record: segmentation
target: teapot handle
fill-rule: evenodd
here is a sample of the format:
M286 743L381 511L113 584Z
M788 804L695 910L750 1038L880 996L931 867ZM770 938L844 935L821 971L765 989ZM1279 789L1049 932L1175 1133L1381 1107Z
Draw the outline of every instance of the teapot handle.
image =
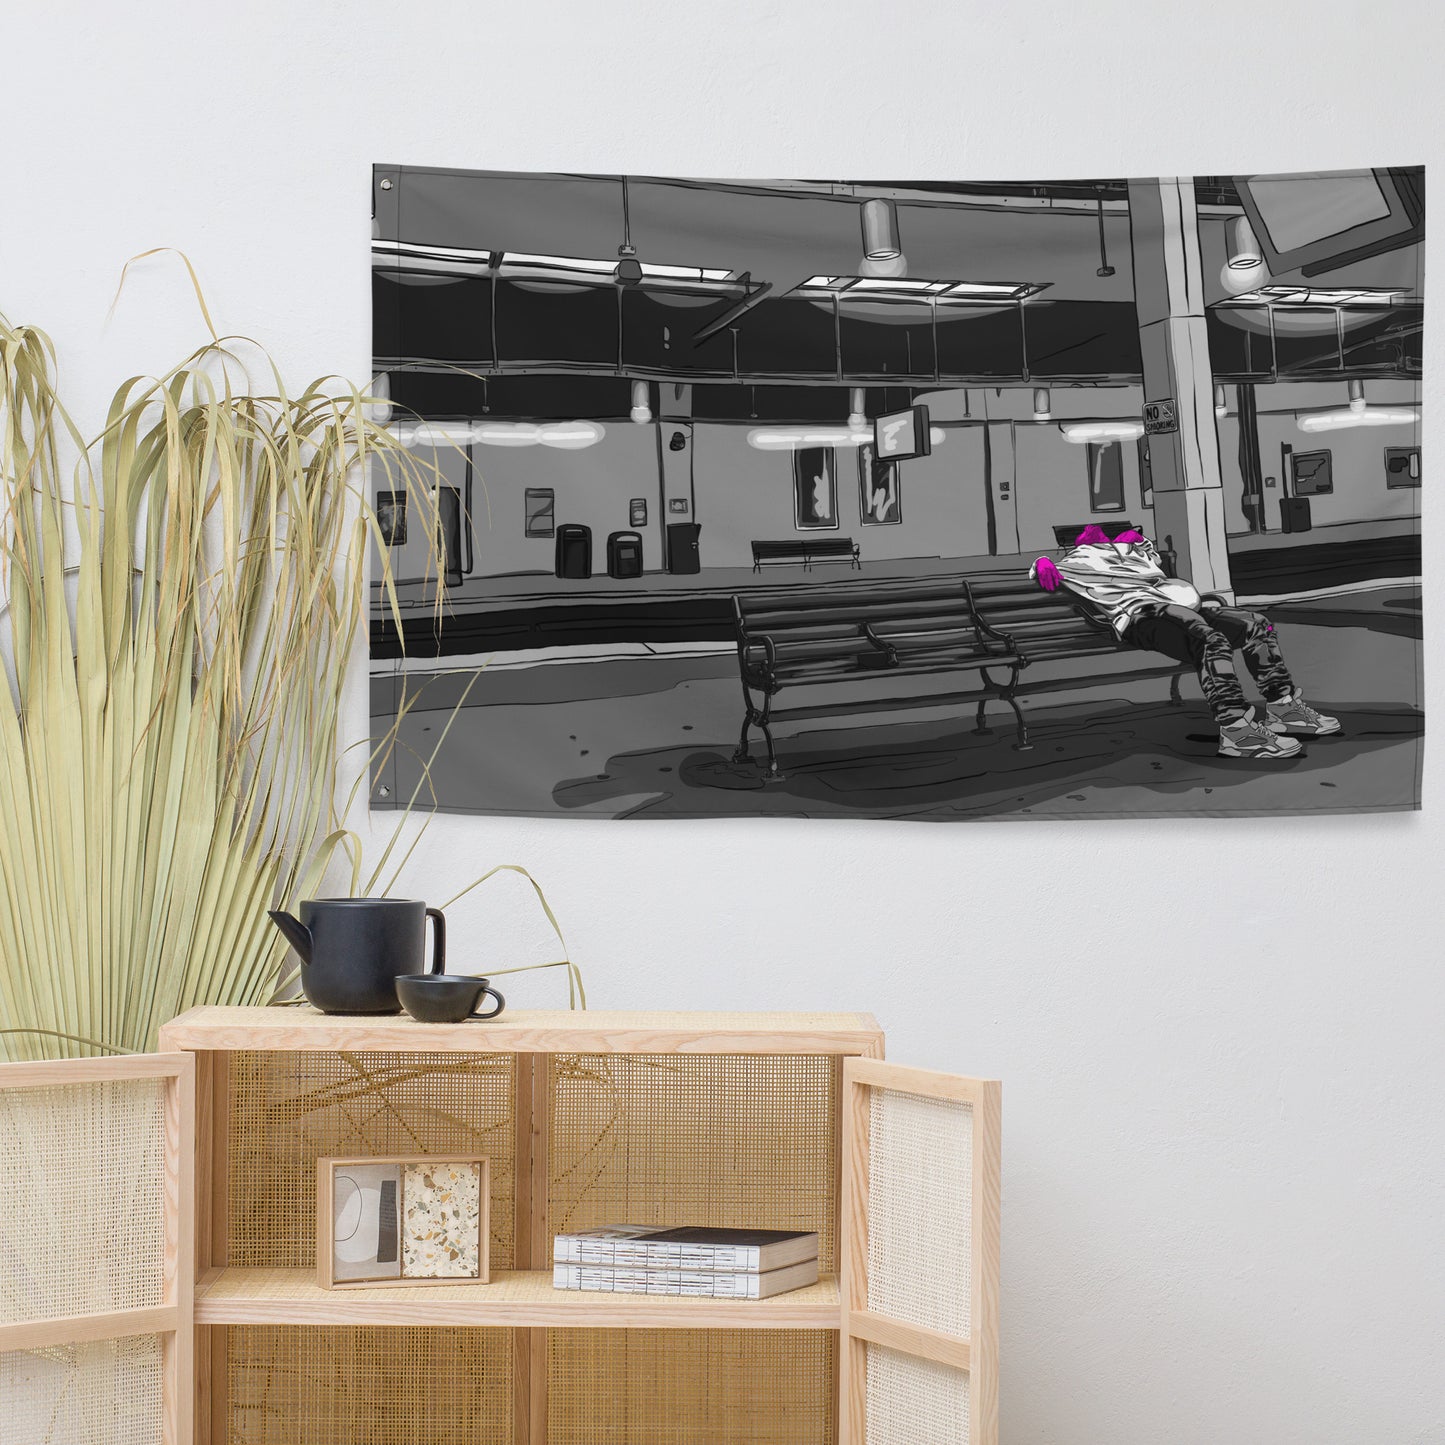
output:
M425 916L433 922L433 958L428 973L441 974L445 972L446 930L444 915L440 909L427 907Z

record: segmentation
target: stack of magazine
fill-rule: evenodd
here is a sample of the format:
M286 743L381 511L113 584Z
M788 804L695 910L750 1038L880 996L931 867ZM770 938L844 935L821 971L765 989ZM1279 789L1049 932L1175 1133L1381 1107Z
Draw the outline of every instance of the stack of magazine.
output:
M818 1235L814 1232L698 1227L669 1227L619 1224L554 1237L554 1288L572 1290L718 1298L763 1299L815 1283L818 1278Z

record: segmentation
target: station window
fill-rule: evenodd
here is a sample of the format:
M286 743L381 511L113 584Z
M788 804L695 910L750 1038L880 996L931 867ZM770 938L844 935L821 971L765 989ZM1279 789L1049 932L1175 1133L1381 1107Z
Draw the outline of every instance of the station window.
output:
M1333 494L1332 453L1328 450L1293 453L1291 459L1293 490L1295 496L1304 497Z
M1121 512L1125 509L1121 444L1116 441L1104 443L1088 443L1086 447L1089 481L1089 499L1091 512Z
M1387 488L1419 488L1421 484L1421 452L1418 446L1403 447L1385 447L1384 452L1386 482Z
M555 532L555 490L550 488L526 488L525 493L525 537L552 537Z

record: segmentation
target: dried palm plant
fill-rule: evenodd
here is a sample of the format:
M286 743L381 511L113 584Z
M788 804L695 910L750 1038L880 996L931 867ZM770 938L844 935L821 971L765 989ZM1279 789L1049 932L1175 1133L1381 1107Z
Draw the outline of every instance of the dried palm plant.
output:
M163 378L128 380L115 394L103 432L87 444L56 398L54 348L41 331L0 321L0 567L7 610L0 623L9 696L0 700L0 1057L153 1047L158 1024L194 1003L263 1003L282 986L286 947L265 912L313 894L344 847L351 853L352 891L375 890L393 847L364 880L360 850L342 825L349 803L338 806L337 743L344 675L366 613L366 532L379 537L360 480L377 465L411 496L426 530L435 468L406 451L368 413L368 396L321 380L290 397L270 362L266 395L251 386L241 344L214 340ZM375 548L383 594L397 607L384 547ZM576 967L565 959L542 967L566 967L573 1004L585 1001Z

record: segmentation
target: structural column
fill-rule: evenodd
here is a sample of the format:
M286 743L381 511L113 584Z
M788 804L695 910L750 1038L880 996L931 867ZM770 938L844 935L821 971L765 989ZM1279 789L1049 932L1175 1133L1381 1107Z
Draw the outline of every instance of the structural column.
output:
M1155 540L1160 546L1173 545L1180 574L1201 590L1232 594L1227 551L1221 474L1213 410L1213 383L1209 355L1195 197L1191 176L1129 181L1132 256L1153 486Z

